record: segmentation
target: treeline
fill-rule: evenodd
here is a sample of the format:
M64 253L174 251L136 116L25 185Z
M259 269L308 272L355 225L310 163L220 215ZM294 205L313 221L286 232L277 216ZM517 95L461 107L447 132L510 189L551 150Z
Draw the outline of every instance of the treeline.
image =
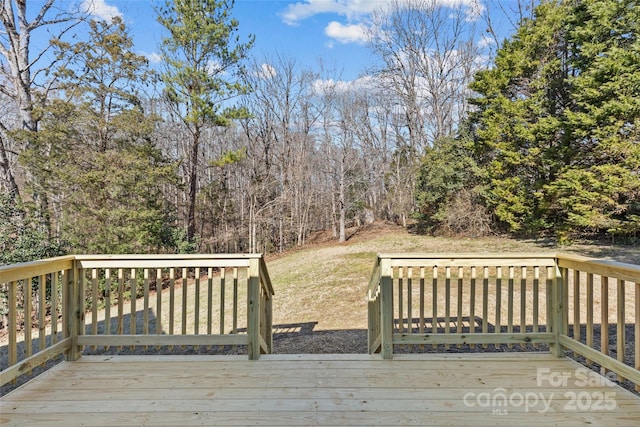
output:
M345 228L375 220L388 220L426 232L478 235L494 232L554 236L563 241L581 235L636 240L640 221L640 43L637 39L640 11L633 1L599 0L542 2L529 16L521 16L514 32L492 55L478 46L479 29L495 36L489 19L472 20L467 9L443 7L431 0L397 2L373 15L369 45L380 61L355 82L342 82L339 72L330 67L307 68L284 56L251 58L252 37L241 39L229 3L176 1L158 8L158 19L168 33L160 48L164 68L156 73L135 50L123 20L87 23L90 37L74 45L54 36L45 53L7 49L28 31L55 22L69 32L82 23L82 14L47 18L52 2L47 2L30 26L20 29L15 17L26 16L26 3L16 2L14 14L3 13L2 104L0 118L1 213L0 242L5 263L67 252L102 253L149 252L272 252L303 244L312 231L330 229L340 241L346 238ZM28 60L34 57L56 58L45 65Z
M640 8L634 1L598 0L544 2L536 8L533 18L522 21L516 33L502 44L491 68L477 72L470 86L474 93L469 102L472 106L454 141L445 141L430 148L425 157L418 184L425 223L436 227L456 221L456 217L470 207L467 201L478 202L478 208L490 212L494 229L520 234L556 236L560 242L581 236L637 241L640 224L640 42L638 38Z

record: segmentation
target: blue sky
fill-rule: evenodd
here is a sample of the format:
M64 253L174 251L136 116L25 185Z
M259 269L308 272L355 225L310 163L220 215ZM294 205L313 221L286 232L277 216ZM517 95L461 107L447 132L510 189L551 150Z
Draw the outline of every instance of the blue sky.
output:
M366 46L364 31L370 20L372 11L390 3L386 0L236 0L232 15L239 20L241 34L255 34L256 42L252 55L260 60L277 53L286 57L294 57L300 64L316 68L320 61L341 72L341 80L353 80L363 74L376 60ZM163 29L156 21L153 6L159 0L81 0L85 5L90 5L94 15L103 18L118 14L124 18L132 33L137 52L145 55L153 60L163 34ZM476 0L436 0L441 3L451 5L461 4L470 11L484 10L484 5Z

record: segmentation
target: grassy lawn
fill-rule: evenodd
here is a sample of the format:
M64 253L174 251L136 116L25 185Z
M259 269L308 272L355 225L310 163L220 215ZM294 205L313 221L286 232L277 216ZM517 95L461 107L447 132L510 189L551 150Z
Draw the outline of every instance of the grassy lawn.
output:
M459 238L431 237L414 235L399 227L375 225L358 232L344 244L330 243L318 244L280 256L267 258L267 264L275 290L274 305L274 323L317 322L316 330L337 329L365 329L367 324L367 307L365 295L377 253L410 252L462 253L469 252L481 253L494 252L554 252L561 251L640 264L640 254L637 247L578 244L560 248L543 241L529 241L498 237L476 238Z

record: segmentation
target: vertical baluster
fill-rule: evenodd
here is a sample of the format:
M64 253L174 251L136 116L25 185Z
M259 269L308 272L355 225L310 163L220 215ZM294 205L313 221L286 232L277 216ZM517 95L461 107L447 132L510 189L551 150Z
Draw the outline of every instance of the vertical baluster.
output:
M82 268L77 268L74 272L74 277L77 283L71 283L70 292L70 297L72 310L69 314L69 321L72 335L80 336L86 334L87 330L86 323L87 289L88 271ZM77 345L72 347L68 353L68 357L72 361L78 360L81 356L84 346Z
M225 302L226 269L221 267L220 286L220 299L219 308L220 312L219 313L220 317L219 326L219 334L224 334L225 312L224 308Z
M640 371L640 281L635 283L635 368ZM640 392L640 384L636 384L635 388L636 392Z
M238 328L238 268L233 268L233 283L232 318L232 334L237 334ZM265 305L265 311L267 308L265 303ZM233 345L233 349L237 348Z
M508 317L507 324L507 331L510 335L513 331L514 309L514 281L515 279L514 274L514 270L515 270L513 266L509 266L508 269L509 274L508 283L508 299L507 306L508 304L507 317ZM512 348L513 346L510 342L507 348Z
M605 276L601 276L601 332L600 336L601 340L600 344L601 348L601 352L605 355L609 355L609 278ZM603 367L601 369L601 374L604 375L609 371Z
M457 296L457 326L456 333L462 333L462 326L463 304L463 278L464 276L463 267L458 267ZM460 344L458 344L458 348L462 348Z
M488 325L489 321L488 314L489 285L489 270L488 266L483 266L483 297L482 320L482 333L488 333ZM487 349L488 345L487 344L483 344L483 348Z
M581 332L580 299L580 271L574 270L573 280L574 296L574 303L573 307L574 311L574 323L573 336L577 341L581 341Z
M398 303L398 316L397 331L402 334L404 330L404 323L403 300L403 279L404 267L398 267L397 272L397 285L398 295L397 299Z
M546 302L545 300L546 308L546 318L545 320L546 328L545 332L552 332L552 305L553 283L552 279L553 275L553 267L547 267L546 278Z
M625 361L625 330L626 326L625 305L625 281L619 278L617 281L617 344L617 360L624 364ZM618 373L618 381L624 381L624 377Z
M533 299L532 303L533 315L533 333L539 332L539 290L540 270L539 266L534 266L533 291ZM537 347L536 343L533 347ZM566 305L565 308L566 311Z
M434 265L432 276L432 293L433 297L432 316L432 334L438 333L438 267Z
M144 267L143 272L143 302L144 306L143 317L143 334L148 336L149 332L149 310L150 312L149 297L150 290L149 283L149 269ZM148 349L148 346L144 346L145 349Z
M51 335L51 343L52 345L58 342L58 317L59 301L58 294L59 272L53 272L51 275Z
M144 307L142 313L142 335L149 335L149 269L145 267L142 271L143 280L142 287L143 299L143 303ZM145 344L144 349L146 350L150 347Z
M193 330L194 335L199 335L200 303L200 267L195 267L195 289L194 312L194 332Z
M233 316L232 333L237 335L238 325L238 268L234 268L233 271Z
M586 303L587 318L586 323L586 345L591 348L593 348L593 307L594 303L593 286L593 276L592 272L587 274ZM592 362L588 359L586 359L586 363L589 367Z
M495 288L496 310L495 333L501 333L501 320L502 300L501 292L502 284L502 267L497 267L496 272L496 281L495 279L496 284Z
M175 290L176 268L174 267L170 267L169 272L169 316L168 335L174 335L175 313ZM174 348L171 344L168 349L172 350Z
M18 329L17 318L17 290L19 282L13 281L8 283L9 288L8 293L8 329L9 335L8 358L8 366L14 366L17 362L17 333ZM13 384L17 383L14 379Z
M118 287L118 310L117 333L119 335L124 335L124 272L122 268L117 269ZM118 350L122 350L122 346L118 346Z
M560 270L561 278L562 292L563 320L562 318L563 326L563 330L566 335L569 335L569 321L570 323L569 314L569 306L570 308L569 299L569 268L561 268Z
M168 330L169 335L174 335L175 313L175 282L176 270L174 267L170 267L169 272L169 277L170 275L169 282L169 332Z
M62 329L63 339L69 331L69 325L67 312L70 306L69 298L68 285L70 283L71 277L70 270L66 270L62 273L61 296L60 314L61 316Z
M445 310L444 324L445 326L444 331L445 335L450 333L450 314L451 306L450 308L451 302L451 270L450 266L445 266ZM445 349L449 349L449 344L445 345Z
M209 267L207 271L207 334L210 335L212 334L213 320L213 268Z
M24 332L25 354L26 359L33 354L33 347L32 334L33 326L32 322L33 302L32 290L33 278L29 277L23 281L23 292L24 304L23 309L24 321ZM9 309L17 310L17 305L10 305ZM44 347L40 346L36 351L42 351ZM42 286L38 283L37 291L39 296L39 288ZM37 313L39 318L39 312L42 311L38 309ZM38 303L38 307L40 307L40 303ZM38 325L39 329L42 325Z
M98 335L98 306L99 292L98 271L95 267L91 271L91 276L92 296L91 300L92 316L92 320L91 329L92 335ZM97 345L92 346L94 352L97 348Z
M131 302L130 321L130 325L129 329L131 335L135 335L137 330L137 309L136 305L137 299L137 286L136 269L132 268L130 271L130 275L129 279L131 294ZM130 349L132 350L136 347L131 344Z
M420 280L419 285L420 289L419 290L420 294L419 309L420 313L419 314L420 319L419 320L419 333L424 335L425 331L425 268L420 266Z
M188 283L189 275L189 271L186 267L182 267L182 335L187 335L187 319L188 297L188 293L189 281ZM184 346L181 347L184 348Z
M163 276L161 268L157 268L156 271L156 317L155 334L162 334L164 333L162 325L162 305L163 291L162 293L163 285ZM160 347L158 344L156 347L158 350Z
M104 310L105 315L104 318L104 335L110 335L111 333L111 278L110 269L106 267L105 272L105 277L104 300L105 307ZM110 346L105 346L106 351Z
M407 271L407 333L412 335L413 331L412 324L413 326L413 307L412 288L413 268L408 266Z
M527 326L527 277L528 275L526 267L522 266L521 269L520 303L520 333L525 333Z
M476 331L475 313L476 297L477 266L472 266L471 269L470 292L469 322L469 333L475 333ZM472 343L471 348L476 347Z
M46 346L46 285L47 281L46 279L46 275L40 275L39 278L39 289L38 287L39 295L38 307L39 327L39 351L45 350ZM30 293L31 291L32 281L28 280L28 287ZM28 307L28 315L31 315L31 307ZM27 314L25 312L25 317Z

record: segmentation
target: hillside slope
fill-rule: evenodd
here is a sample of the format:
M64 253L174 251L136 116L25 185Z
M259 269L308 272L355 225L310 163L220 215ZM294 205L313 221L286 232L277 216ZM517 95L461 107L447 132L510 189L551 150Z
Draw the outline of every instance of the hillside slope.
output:
M640 263L640 254L637 247L613 247L605 245L576 245L558 248L547 242L526 241L500 237L476 238L450 238L421 236L408 233L404 228L383 224L374 224L358 230L346 243L340 244L326 240L308 247L279 256L267 258L267 264L275 290L274 305L274 325L316 322L314 330L336 330L365 329L367 325L367 308L365 296L371 272L378 252L437 252L441 253L488 252L572 252L592 257L609 258L624 262Z

